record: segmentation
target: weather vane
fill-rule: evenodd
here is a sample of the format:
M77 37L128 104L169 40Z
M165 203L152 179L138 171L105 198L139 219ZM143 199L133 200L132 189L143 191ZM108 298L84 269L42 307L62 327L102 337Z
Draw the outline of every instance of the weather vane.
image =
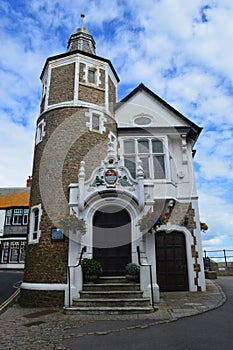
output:
M81 27L83 31L84 28L84 22L85 14L82 13L80 16L82 19L82 24Z

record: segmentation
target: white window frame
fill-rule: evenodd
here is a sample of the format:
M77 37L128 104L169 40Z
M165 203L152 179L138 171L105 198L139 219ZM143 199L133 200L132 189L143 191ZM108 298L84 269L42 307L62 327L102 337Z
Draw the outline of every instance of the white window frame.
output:
M102 134L106 131L104 124L107 120L104 116L105 115L101 112L97 110L90 110L89 114L88 112L89 118L89 122L87 123L87 127L88 127L90 131L96 132ZM93 124L93 120L94 120L93 116L98 116L99 118L99 125L98 130Z
M94 66L91 64L87 64L85 68L85 70L84 79L87 84L90 84L94 86L95 84L95 86L99 86L100 84L100 78L99 67L95 66ZM93 81L89 81L89 71L93 71L94 73L94 83Z
M46 124L43 118L38 124L37 126L36 133L36 145L38 144L42 141L44 136L45 136L45 128Z
M143 136L139 136L137 137L125 137L121 139L122 149L123 159L127 158L127 155L130 159L130 157L135 158L135 175L136 173L136 165L139 160L143 158L148 158L149 176L144 178L147 180L160 181L164 181L170 179L169 160L168 148L167 146L168 144L167 137L163 136L164 137L157 136L149 137ZM154 175L154 171L153 156L155 155L159 155L163 156L164 158L164 177L159 178L155 178ZM157 140L161 142L162 142L163 147L163 151L161 154L159 153L153 153L152 150L152 142L153 140ZM149 143L149 152L142 153L140 152L139 154L138 141L148 141ZM124 145L125 141L133 141L134 143L134 153L125 153Z
M29 211L28 209L20 208L15 208L13 209L12 220L12 225L19 225L24 226L28 224L28 215ZM23 211L22 212L17 214L17 210ZM19 217L21 217L21 221L20 223ZM7 225L9 225L8 223Z
M13 213L12 209L8 209L6 210L5 223L6 227L7 226L11 225L12 213Z
M38 243L41 235L40 224L42 213L41 204L31 207L30 214L30 219L29 236L28 243L31 244L33 244ZM38 221L37 226L35 231L35 214L38 209ZM35 232L36 234L36 239L35 236Z

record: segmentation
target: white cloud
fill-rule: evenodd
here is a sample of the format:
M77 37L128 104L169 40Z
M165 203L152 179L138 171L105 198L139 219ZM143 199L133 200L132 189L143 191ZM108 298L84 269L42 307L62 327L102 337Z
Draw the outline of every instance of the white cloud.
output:
M23 185L27 176L31 174L32 153L35 121L39 114L39 108L41 88L39 78L46 58L65 51L69 37L81 23L80 13L86 13L85 24L93 35L97 44L97 54L110 59L121 79L119 94L122 98L141 81L185 115L204 128L196 146L197 154L195 158L200 199L201 214L211 228L205 235L209 245L227 245L231 237L232 218L230 214L233 209L231 196L233 166L231 153L233 144L233 105L232 100L233 52L231 48L233 7L232 0L209 0L208 4L203 0L185 2L181 0L144 0L112 1L100 0L79 0L76 7L73 0L32 0L28 2L11 2L2 0L0 4L0 37L2 49L0 55L0 147L1 151L0 178L1 186L14 186Z

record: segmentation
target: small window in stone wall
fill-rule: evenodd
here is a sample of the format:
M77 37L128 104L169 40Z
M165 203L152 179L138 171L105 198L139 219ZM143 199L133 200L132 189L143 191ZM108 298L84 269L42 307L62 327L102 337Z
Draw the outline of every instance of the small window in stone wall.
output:
M28 243L38 243L41 234L40 227L40 222L42 213L41 204L31 208L30 217L30 221L29 238Z
M96 80L95 77L96 73L94 69L90 69L89 67L88 72L88 76L87 78L89 79L87 79L89 83L95 84Z
M104 124L107 120L101 112L97 111L91 111L88 113L87 114L89 118L89 122L87 123L87 127L88 127L90 131L94 131L102 134L102 133L106 131Z
M41 121L40 121L37 127L36 132L36 145L41 142L43 138L45 135L45 127L46 123L45 123L44 119Z

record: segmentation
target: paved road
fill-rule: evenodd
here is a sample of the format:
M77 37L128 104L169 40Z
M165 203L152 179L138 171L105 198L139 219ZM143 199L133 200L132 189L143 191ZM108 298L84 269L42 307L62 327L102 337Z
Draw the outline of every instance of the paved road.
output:
M187 317L174 322L159 324L143 328L111 332L107 334L109 329L112 329L112 325L106 321L89 324L83 327L84 332L91 332L93 328L101 327L99 335L89 335L77 338L68 339L64 343L66 349L71 350L81 349L89 350L93 349L98 350L153 350L207 350L233 349L233 277L225 277L223 278L218 278L218 282L222 287L227 297L227 301L222 307L196 316ZM121 323L118 324L119 329L122 327ZM115 329L117 329L117 320L115 324ZM78 332L82 332L81 327Z
M22 281L23 276L23 272L21 271L16 271L12 270L10 271L4 270L0 270L0 307L4 301L8 298L16 291L16 287L18 282ZM15 284L15 288L14 286Z

